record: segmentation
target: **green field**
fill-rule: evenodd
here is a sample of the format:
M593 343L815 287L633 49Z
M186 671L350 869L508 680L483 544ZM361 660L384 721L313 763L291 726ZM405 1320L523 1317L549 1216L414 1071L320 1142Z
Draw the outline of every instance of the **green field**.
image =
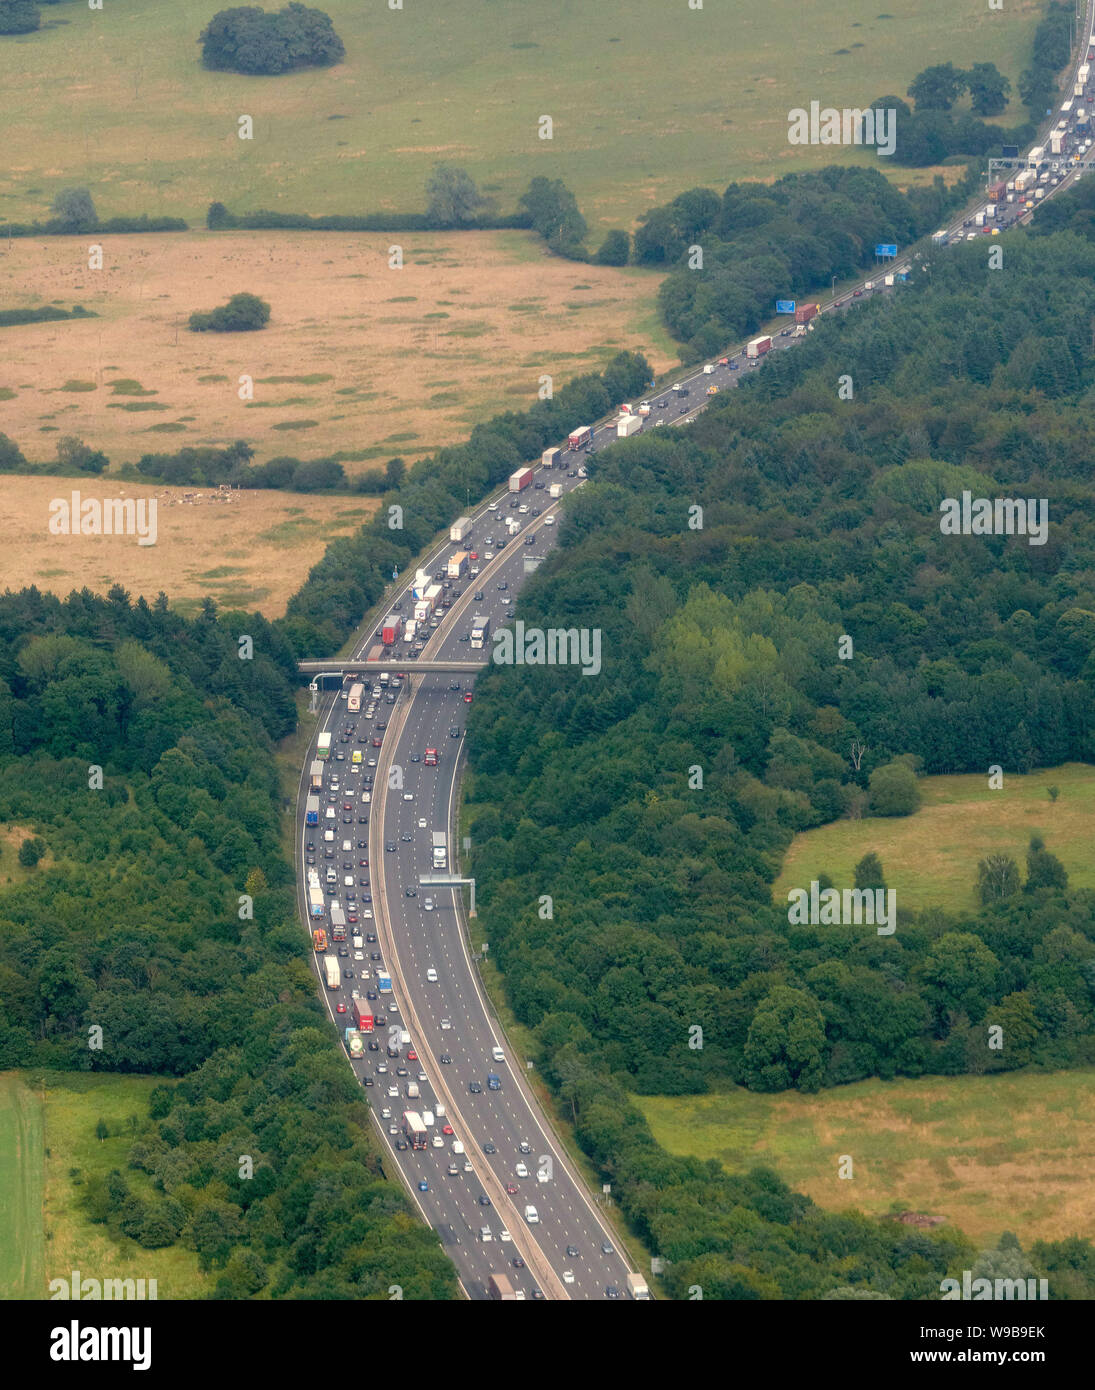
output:
M199 1272L197 1256L179 1246L149 1251L128 1240L115 1244L104 1228L87 1222L78 1204L85 1179L118 1168L135 1194L152 1195L151 1179L127 1167L126 1157L132 1142L132 1117L145 1117L149 1093L163 1078L37 1071L0 1073L0 1231L0 1298L45 1298L52 1278L69 1279L74 1269L87 1278L156 1279L159 1299L201 1298L207 1294L210 1282ZM99 1119L106 1121L110 1137L98 1141L95 1132Z
M0 1300L40 1298L45 1290L45 1264L42 1201L43 1171L43 1108L37 1096L26 1088L17 1074L4 1072L0 1077L0 1271Z
M717 1159L733 1172L759 1164L773 1168L795 1190L804 1192L826 1210L858 1209L872 1216L907 1210L941 1216L977 1241L992 1243L1005 1228L1024 1242L1090 1234L1095 1218L1095 1196L1089 1178L1095 1158L1095 1070L1051 1074L1020 1072L1003 1076L860 1082L810 1097L793 1092L771 1097L743 1091L689 1098L635 1097L658 1142L671 1152ZM838 1162L843 1154L853 1158L853 1178L837 1178Z
M215 198L234 208L345 213L423 207L423 181L438 160L459 163L508 210L533 175L560 177L573 189L594 231L631 224L641 211L699 183L722 188L733 177L761 178L832 161L833 149L787 145L787 112L816 98L824 106L859 106L888 93L902 94L917 71L931 63L994 61L1014 84L1025 65L1044 0L1010 0L1003 15L977 0L848 0L838 13L820 1L774 0L749 6L708 1L702 10L689 10L685 0L632 0L627 4L559 0L545 7L527 0L408 0L402 11L357 0L320 0L346 45L347 59L336 68L265 78L206 72L199 65L198 34L221 5L217 0L111 0L101 13L75 0L43 11L45 28L30 36L0 38L0 101L6 114L4 171L0 176L0 219L42 216L59 187L76 184L90 187L101 215L144 212L200 219ZM253 117L254 140L237 138L237 117ZM544 114L554 119L553 139L538 139L537 124ZM1005 123L1024 118L1014 99Z
M796 836L788 850L782 871L773 888L774 901L785 903L788 889L805 886L824 872L841 888L853 884L855 864L871 849L880 855L887 885L896 891L900 906L915 909L935 905L954 910L973 908L978 864L988 853L1011 853L1025 874L1025 856L1031 835L1037 833L1064 864L1073 887L1095 888L1095 865L1091 852L1095 814L1095 767L1069 764L1024 776L1006 775L1002 790L989 791L985 774L921 778L923 807L911 817L841 820ZM1048 787L1059 787L1058 801L1050 802Z

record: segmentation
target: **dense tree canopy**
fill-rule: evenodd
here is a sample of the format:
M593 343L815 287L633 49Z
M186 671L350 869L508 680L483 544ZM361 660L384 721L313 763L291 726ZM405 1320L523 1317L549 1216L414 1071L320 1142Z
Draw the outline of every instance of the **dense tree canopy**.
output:
M331 20L323 11L297 3L291 3L281 10L268 12L257 6L240 6L221 11L214 15L199 38L204 66L210 69L231 71L255 75L274 75L308 66L330 66L341 62L345 55L344 45L334 30Z

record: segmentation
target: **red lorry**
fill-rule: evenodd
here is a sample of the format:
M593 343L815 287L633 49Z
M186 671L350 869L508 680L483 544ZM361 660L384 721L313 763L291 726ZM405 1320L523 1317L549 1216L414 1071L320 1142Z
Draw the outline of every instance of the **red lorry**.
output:
M795 312L795 324L806 324L820 312L820 305L814 303L797 306Z
M510 477L508 489L510 493L519 492L530 485L533 480L533 469L527 466L515 471Z
M368 1001L356 997L352 1004L352 1014L357 1028L364 1033L371 1033L374 1028L374 1017L370 1009Z
M382 641L385 646L393 645L398 639L403 629L403 618L397 614L392 614L384 619L382 627Z

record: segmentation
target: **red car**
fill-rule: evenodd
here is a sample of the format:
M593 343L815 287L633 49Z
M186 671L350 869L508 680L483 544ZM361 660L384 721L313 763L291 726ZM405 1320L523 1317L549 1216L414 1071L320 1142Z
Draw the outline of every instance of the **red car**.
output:
M372 738L372 745L375 749L381 747L382 740L379 736Z
M347 1008L345 1004L341 1002L336 1005L336 1012L340 1014L344 1014L347 1012Z
M451 1136L454 1134L454 1130L450 1124L446 1123L442 1128L442 1132L447 1136Z
M519 1189L514 1183L508 1183L506 1186L506 1190L508 1194L513 1195L517 1194Z
M472 702L472 692L466 692L463 697L464 702L468 703Z
M417 1052L413 1048L408 1050L407 1055L407 1060L412 1061L417 1061L418 1057Z
M471 561L477 561L479 558L478 552L473 551L468 554Z

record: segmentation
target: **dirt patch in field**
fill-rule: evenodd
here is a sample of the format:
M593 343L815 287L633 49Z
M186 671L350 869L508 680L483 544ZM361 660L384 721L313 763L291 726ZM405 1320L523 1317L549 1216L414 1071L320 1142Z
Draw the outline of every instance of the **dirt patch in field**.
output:
M189 613L207 596L223 607L258 610L271 619L284 614L289 597L299 588L333 536L350 533L366 521L376 505L367 499L318 498L272 491L237 491L220 501L216 490L150 487L108 478L4 477L5 506L0 517L0 588L19 589L31 584L63 596L84 586L102 595L115 583L151 602L162 589L176 609ZM52 535L48 529L53 499L69 499L75 488L83 499L154 499L156 503L156 544L140 545L135 535Z
M0 308L81 305L99 317L0 329L0 427L33 459L52 459L58 434L76 434L117 462L134 461L146 452L248 439L261 459L284 455L309 459L338 453L350 474L376 466L395 454L412 461L441 445L462 440L473 425L497 412L535 403L543 375L551 375L556 388L625 348L641 349L659 371L672 361L652 308L660 277L645 272L573 264L547 254L536 237L522 233L381 235L195 232L184 234L104 237L102 270L88 270L88 237L15 241L0 253ZM192 311L211 309L241 290L258 294L273 307L270 325L256 334L195 334L186 327ZM389 269L390 246L402 245L403 269Z

